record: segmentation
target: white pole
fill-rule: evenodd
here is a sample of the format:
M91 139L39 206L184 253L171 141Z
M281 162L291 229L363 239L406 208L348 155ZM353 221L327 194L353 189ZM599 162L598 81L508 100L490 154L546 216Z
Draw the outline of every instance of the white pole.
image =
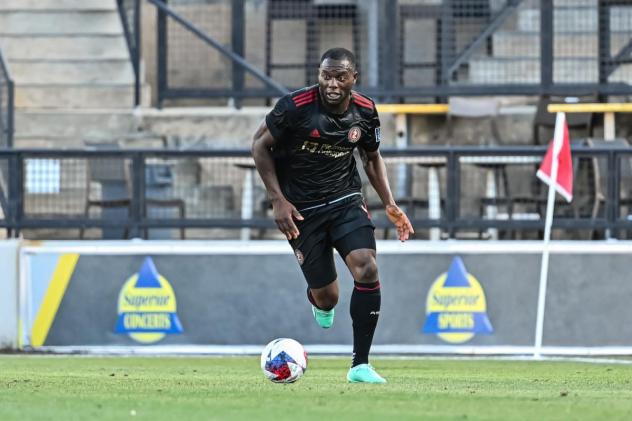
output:
M543 243L543 250L540 275L535 337L534 358L541 358L541 351L542 345L544 316L548 274L550 249L549 249L555 199L555 186L557 181L558 169L558 158L562 146L564 133L564 123L565 117L564 113L557 113L554 137L554 142L550 180L547 202L545 222L545 229Z

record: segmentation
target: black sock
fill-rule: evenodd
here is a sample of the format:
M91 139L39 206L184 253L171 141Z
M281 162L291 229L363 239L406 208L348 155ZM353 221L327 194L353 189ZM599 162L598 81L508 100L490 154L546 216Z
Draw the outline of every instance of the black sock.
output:
M350 305L350 312L352 320L354 341L352 367L362 364L368 364L368 357L379 315L381 302L380 284L378 280L374 283L361 283L355 282Z

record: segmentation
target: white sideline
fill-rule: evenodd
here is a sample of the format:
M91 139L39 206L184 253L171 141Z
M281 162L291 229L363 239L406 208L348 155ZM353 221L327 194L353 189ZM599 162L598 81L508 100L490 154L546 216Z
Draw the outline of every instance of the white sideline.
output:
M156 345L152 346L45 346L38 348L36 352L64 354L120 355L250 355L259 355L263 349L263 345ZM534 350L534 346L453 346L431 345L403 345L373 345L372 350L372 355L389 355L424 356L440 354L448 354L454 356L522 356L529 360L535 358L525 356L532 355ZM567 357L632 356L632 347L541 347L541 353L544 359L552 357ZM351 354L352 349L351 345L334 345L306 344L304 346L308 354L321 355Z
M35 243L22 242L21 253L28 254L58 252L76 252L88 254L142 254L146 253L159 254L221 254L225 255L236 254L267 255L292 254L291 249L285 240L242 241L237 240L195 241L159 241L130 240L126 241L85 241L81 242L57 241L43 241ZM377 240L377 254L413 254L476 253L542 253L543 245L541 241L499 242L477 241L460 241L456 240L438 241L411 240L404 243L394 240ZM551 241L549 248L551 253L632 254L632 241Z

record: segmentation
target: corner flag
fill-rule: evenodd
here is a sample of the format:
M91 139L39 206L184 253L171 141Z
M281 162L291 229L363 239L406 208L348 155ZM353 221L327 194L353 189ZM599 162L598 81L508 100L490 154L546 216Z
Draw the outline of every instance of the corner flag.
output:
M573 174L568 125L565 118L565 113L558 113L557 115L554 138L550 144L545 156L536 175L545 183L552 187L565 198L567 202L571 202L573 194ZM558 161L557 170L557 174L554 174L553 165L554 160Z
M573 176L568 127L564 113L557 113L554 137L537 173L537 177L547 184L549 188L545 219L545 225L538 297L534 351L534 358L540 358L542 353L544 314L548 276L550 249L550 242L555 200L555 191L559 192L569 203L572 199Z

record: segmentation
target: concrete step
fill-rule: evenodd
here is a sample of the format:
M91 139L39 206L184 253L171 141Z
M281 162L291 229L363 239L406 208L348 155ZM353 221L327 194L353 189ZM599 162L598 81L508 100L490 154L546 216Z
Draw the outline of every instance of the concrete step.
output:
M92 110L52 110L48 111L38 110L16 110L15 117L15 130L16 138L23 139L61 139L82 139L98 137L110 137L129 133L137 131L137 119L133 116L131 107L127 110L110 110L106 109Z
M98 60L88 61L80 60L76 61L32 60L12 60L10 64L11 72L17 84L88 84L92 83L99 84L130 84L134 83L133 69L130 60Z
M20 108L56 108L61 107L69 109L102 108L123 108L128 109L133 107L134 97L133 84L115 85L17 85L15 91L15 107ZM149 85L144 85L141 90L141 106L149 106L151 94Z
M497 83L540 83L540 60L536 58L521 58L511 59L490 58L482 60L470 60L469 82L474 84ZM554 66L554 82L596 83L598 79L598 63L596 59L569 58L555 59ZM615 73L611 76L610 81L632 81L632 66L620 66Z
M494 33L493 40L493 47L494 56L499 58L508 57L540 57L540 37L539 33L533 32L501 32ZM557 57L579 57L594 58L598 56L598 37L596 33L574 32L563 32L555 35L554 44L554 55ZM614 33L611 37L611 52L614 56L630 39L630 34Z
M80 34L84 35L91 34L123 34L119 14L115 11L5 11L0 13L0 36L7 34Z
M556 8L554 12L554 26L555 32L591 32L596 33L598 30L598 13L595 7L570 7L566 8ZM630 32L632 24L632 7L613 7L611 13L610 22L612 32ZM518 12L518 31L540 32L540 9L533 9L521 8Z
M35 136L27 136L16 134L14 136L14 148L39 149L59 149L64 148L77 149L81 149L85 147L85 140L80 137L59 137L53 136L49 137ZM110 139L114 140L116 138L103 138L106 139Z
M121 35L89 35L85 36L51 35L8 35L0 38L0 47L5 58L10 61L14 59L69 59L73 60L84 59L129 59L129 54L125 38Z
M0 3L0 11L7 10L116 10L116 0L2 0Z

